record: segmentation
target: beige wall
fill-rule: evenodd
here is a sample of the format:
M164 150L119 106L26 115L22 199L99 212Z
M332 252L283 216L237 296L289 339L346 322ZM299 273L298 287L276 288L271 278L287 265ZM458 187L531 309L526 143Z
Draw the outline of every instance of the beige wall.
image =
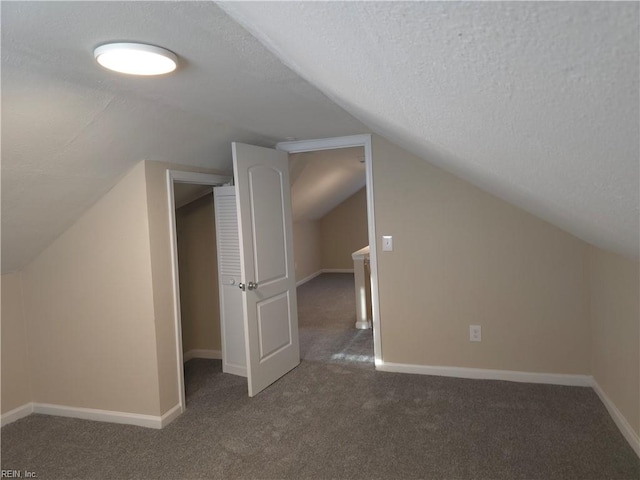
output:
M163 414L178 404L178 376L174 311L172 263L166 173L168 169L215 174L219 172L207 169L197 168L192 168L181 165L156 162L145 162L146 166L147 197L148 205L148 216L151 245L151 256L156 337L158 354L157 359L160 387L160 406Z
M378 236L393 235L395 252L378 252L383 360L390 362L542 372L592 374L638 434L640 430L638 262L589 246L561 230L466 183L374 135L374 187ZM145 162L138 165L19 274L2 275L2 413L29 401L153 415L161 415L178 403L166 173L167 168L179 170L182 166ZM468 342L468 324L483 326L483 342ZM310 238L318 238L322 225L304 225ZM318 265L318 257L311 257L309 272ZM350 257L348 267L321 265L326 268L352 268Z
M320 240L320 225L319 221L302 221L293 223L293 234L296 281L300 281L321 270L322 266L322 262Z
M591 320L592 336L591 349L592 357L591 372L601 388L620 411L637 434L640 434L640 298L639 264L637 260L629 259L591 246L590 252Z
M149 242L149 231L144 163L140 163L22 271L33 383L33 398L34 402L153 415L160 414L158 377Z
M182 337L183 353L194 349L221 350L221 341L218 276L213 194L208 194L178 209L176 215L179 267Z
M22 278L33 391L29 399L41 403L155 415L163 414L178 403L176 343L173 312L171 257L166 186L166 169L217 173L211 170L152 162L141 162L91 208L71 227L24 269ZM11 322L5 328L3 319L3 343L17 346L21 340ZM3 397L12 390L3 376ZM3 404L3 412L11 405L26 396ZM11 304L3 302L3 316Z
M20 272L2 275L0 280L1 296L1 335L2 339L1 346L1 376L2 380L1 397L1 413L5 413L32 401L31 381L30 367L28 361L27 328L23 307L23 298Z
M367 207L366 202L366 188L363 188L347 199L320 219L322 263L322 269L353 269L352 253L368 245Z
M378 244L379 285L381 320L382 354L385 362L576 374L589 374L590 334L588 303L588 246L569 234L523 211L492 196L412 155L378 136L373 136L373 172ZM469 324L482 325L482 343L469 343ZM394 235L394 252L381 252L381 235Z

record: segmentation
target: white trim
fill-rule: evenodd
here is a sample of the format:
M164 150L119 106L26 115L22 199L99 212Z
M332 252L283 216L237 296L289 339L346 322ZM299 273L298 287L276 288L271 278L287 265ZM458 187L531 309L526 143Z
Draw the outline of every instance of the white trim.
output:
M20 419L28 416L33 413L34 409L34 403L27 403L14 409L13 409L1 415L0 420L0 426L4 427L6 425L14 422Z
M382 363L383 356L381 336L379 298L378 265L377 244L377 233L375 219L374 184L373 169L372 139L371 135L367 135L364 143L365 155L366 177L366 184L368 227L368 236L370 251L370 280L372 311L372 322L374 342L374 360L375 364Z
M176 343L175 345L178 388L179 407L180 413L184 412L186 404L185 397L182 336L180 305L179 278L178 261L174 183L183 183L209 185L213 186L226 184L230 182L232 177L224 175L216 175L201 173L172 170L167 170L166 174L168 207L170 235L170 244L172 268L172 288L174 308L174 323Z
M323 270L319 270L314 273L296 282L296 287L298 287L306 283L315 278L323 273Z
M181 183L216 186L227 184L231 182L233 176L227 175L220 175L185 171L175 170L167 170L168 175L177 183Z
M160 429L165 427L182 413L181 405L177 404L162 416L157 416L114 411L85 408L39 403L28 403L1 415L1 426L4 426L34 413L48 415L82 419L86 420L108 422L113 423L135 425L148 428Z
M158 429L162 428L163 417L159 416L96 409L64 406L60 405L39 403L34 403L33 413L73 418L122 424L127 424L150 428ZM181 413L179 404L175 407Z
M345 148L353 147L364 146L371 141L371 136L367 134L339 137L306 140L285 142L281 142L276 145L276 149L284 151L288 153L295 153Z
M382 348L380 322L378 273L377 250L377 235L375 219L372 143L372 137L369 133L360 135L278 143L275 148L290 153L294 153L343 148L363 146L365 154L365 162L367 209L368 237L370 249L370 270L373 332L374 342L374 357L376 365L382 364Z
M178 403L164 414L160 417L160 427L161 429L167 426L183 413L182 405Z
M376 365L376 369L381 371L403 373L474 379L499 380L517 382L547 384L570 386L579 386L586 387L591 386L591 376L587 375L573 374L562 374L527 372L518 371L485 369L441 366L432 366L409 364L405 364L385 362Z
M608 411L618 428L638 457L640 457L640 438L610 398L606 394L594 378L591 378L591 385Z
M301 280L296 282L296 288L322 274L327 273L354 273L354 269L321 269L306 277Z
M220 350L198 349L192 349L183 354L183 362L185 363L190 360L194 358L211 359L222 359L222 353Z

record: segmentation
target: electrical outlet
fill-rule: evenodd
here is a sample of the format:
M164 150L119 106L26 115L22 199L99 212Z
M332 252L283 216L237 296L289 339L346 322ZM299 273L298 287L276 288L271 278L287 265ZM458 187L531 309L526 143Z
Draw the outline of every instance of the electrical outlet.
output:
M469 333L470 337L469 340L472 342L481 342L482 340L481 327L480 325L470 325L469 329Z

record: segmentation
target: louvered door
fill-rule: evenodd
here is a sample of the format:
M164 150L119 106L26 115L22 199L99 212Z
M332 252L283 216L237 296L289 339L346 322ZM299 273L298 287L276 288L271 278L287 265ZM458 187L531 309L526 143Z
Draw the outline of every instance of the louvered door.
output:
M223 372L234 374L246 377L246 356L243 312L242 291L237 287L241 280L240 249L235 188L231 186L214 187L214 196L218 265L218 274L220 297L220 318L222 341Z

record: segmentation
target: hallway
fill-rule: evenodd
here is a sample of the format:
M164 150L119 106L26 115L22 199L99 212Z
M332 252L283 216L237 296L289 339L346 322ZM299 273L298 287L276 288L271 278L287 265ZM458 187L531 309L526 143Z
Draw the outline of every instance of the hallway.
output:
M298 287L298 318L301 356L301 360L328 363L346 363L373 368L373 339L372 330L355 330L356 315L354 278L352 273L325 273Z

